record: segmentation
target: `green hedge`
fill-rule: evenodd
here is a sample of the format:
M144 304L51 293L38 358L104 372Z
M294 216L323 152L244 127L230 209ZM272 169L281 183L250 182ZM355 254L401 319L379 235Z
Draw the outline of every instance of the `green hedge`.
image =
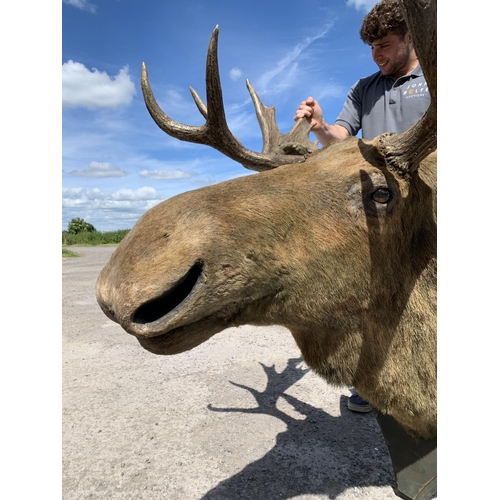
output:
M103 245L107 244L111 245L120 243L122 240L130 230L126 230L120 230L109 232L91 231L93 232L86 231L75 234L70 233L67 231L62 231L62 246L79 245Z

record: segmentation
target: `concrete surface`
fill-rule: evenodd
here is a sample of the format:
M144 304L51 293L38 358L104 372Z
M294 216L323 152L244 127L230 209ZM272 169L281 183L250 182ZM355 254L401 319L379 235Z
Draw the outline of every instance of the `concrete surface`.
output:
M242 327L225 330L192 351L169 357L157 356L142 349L135 339L105 317L95 301L94 288L98 274L113 252L113 247L70 247L83 256L63 260L63 429L62 499L77 500L89 498L195 500L222 499L301 499L396 499L393 471L387 448L373 413L355 414L346 409L350 388L332 388L307 368L290 333L283 327Z

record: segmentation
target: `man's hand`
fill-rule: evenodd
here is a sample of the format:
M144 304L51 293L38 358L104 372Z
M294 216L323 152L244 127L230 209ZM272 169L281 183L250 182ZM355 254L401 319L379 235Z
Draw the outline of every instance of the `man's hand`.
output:
M323 114L318 102L312 97L308 97L305 101L302 102L296 112L294 119L296 121L301 118L305 117L309 123L313 124L313 132L317 125L322 123L323 118Z
M313 97L309 97L301 103L296 112L294 119L296 121L301 118L305 117L309 123L313 125L312 131L322 145L325 145L332 140L343 140L351 136L350 135L347 129L340 125L330 125L325 122L323 118L323 112L318 102Z

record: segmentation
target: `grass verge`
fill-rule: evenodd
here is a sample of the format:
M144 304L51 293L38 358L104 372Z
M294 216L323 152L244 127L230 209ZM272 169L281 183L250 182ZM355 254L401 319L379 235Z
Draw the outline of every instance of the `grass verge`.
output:
M65 248L63 248L62 251L62 257L65 258L77 257L81 257L81 254L69 250Z

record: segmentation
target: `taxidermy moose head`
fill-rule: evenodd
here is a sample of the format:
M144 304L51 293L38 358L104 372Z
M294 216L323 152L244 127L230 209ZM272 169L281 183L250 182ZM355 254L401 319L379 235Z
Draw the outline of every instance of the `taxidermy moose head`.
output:
M247 81L263 135L263 152L248 151L230 132L225 119L217 60L218 27L213 32L207 55L207 107L193 89L194 100L207 122L199 127L185 125L169 118L157 105L143 64L142 87L147 109L160 128L173 137L214 147L247 168L261 172L171 197L144 214L118 247L99 276L96 287L97 300L105 314L137 338L142 347L156 354L171 355L191 349L230 326L281 324L290 330L307 364L330 384L353 386L380 411L392 415L410 435L431 439L436 433L436 169L437 126L436 59L436 15L435 2L404 2L405 14L432 97L431 107L418 123L403 134L384 134L369 141L354 137L320 148L309 140L310 125L304 120L297 122L289 134L281 134L275 122L274 109L265 107Z

